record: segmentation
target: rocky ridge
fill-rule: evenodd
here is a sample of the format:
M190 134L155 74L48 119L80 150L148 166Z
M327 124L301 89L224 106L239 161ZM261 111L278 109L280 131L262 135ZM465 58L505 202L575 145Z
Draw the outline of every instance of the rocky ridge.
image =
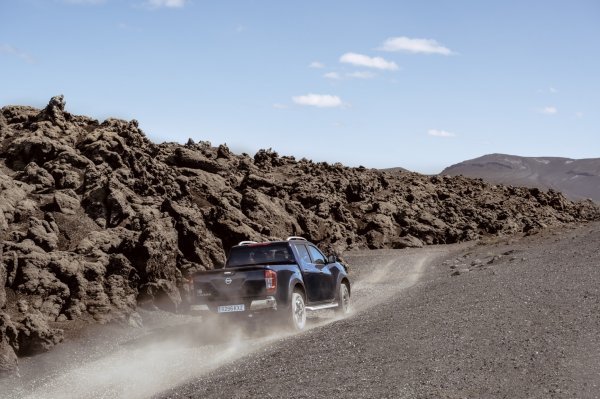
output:
M433 176L350 167L282 156L270 150L262 150L253 156L232 154L226 146L213 147L207 142L180 144L172 143L154 144L147 139L135 121L108 119L103 122L66 112L63 96L57 96L42 110L24 106L5 106L0 113L0 375L17 372L17 356L28 356L48 350L63 340L65 332L79 324L117 322L139 326L138 305L177 312L186 310L187 278L196 271L222 266L227 248L242 240L280 239L290 235L303 235L333 252L359 248L399 248L473 240L485 236L530 233L544 227L600 219L600 210L591 202L570 202L559 192L489 184L464 177Z

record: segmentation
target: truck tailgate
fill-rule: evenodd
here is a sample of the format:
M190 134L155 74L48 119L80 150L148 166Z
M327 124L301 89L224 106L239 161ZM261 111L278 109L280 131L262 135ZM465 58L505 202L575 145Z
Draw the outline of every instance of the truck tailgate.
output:
M193 292L194 302L199 303L206 303L215 302L224 303L246 298L254 298L266 295L266 290L264 272L266 266L248 266L250 267L231 268L207 271L197 273L193 278Z

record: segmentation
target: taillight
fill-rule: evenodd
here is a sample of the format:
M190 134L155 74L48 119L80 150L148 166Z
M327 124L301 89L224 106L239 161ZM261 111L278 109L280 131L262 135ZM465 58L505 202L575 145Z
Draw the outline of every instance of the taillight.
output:
M265 281L266 287L266 291L268 294L272 294L276 292L277 286L277 276L276 272L272 270L266 269L264 272Z

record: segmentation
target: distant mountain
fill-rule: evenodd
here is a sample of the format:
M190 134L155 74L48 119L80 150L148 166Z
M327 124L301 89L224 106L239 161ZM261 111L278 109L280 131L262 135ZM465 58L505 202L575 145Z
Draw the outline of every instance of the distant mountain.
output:
M600 158L582 159L574 159L554 157L524 157L501 154L490 154L453 165L443 170L440 174L453 176L462 175L468 177L481 178L487 181L518 186L536 187L544 189L551 188L561 192L570 199L575 200L588 198L600 203Z

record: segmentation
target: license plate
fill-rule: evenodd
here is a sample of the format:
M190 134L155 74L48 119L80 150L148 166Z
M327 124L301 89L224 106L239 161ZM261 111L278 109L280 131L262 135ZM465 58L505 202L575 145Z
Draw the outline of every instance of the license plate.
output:
M244 304L241 304L237 305L231 305L219 306L218 309L218 313L238 312L246 311L245 310L245 306Z

